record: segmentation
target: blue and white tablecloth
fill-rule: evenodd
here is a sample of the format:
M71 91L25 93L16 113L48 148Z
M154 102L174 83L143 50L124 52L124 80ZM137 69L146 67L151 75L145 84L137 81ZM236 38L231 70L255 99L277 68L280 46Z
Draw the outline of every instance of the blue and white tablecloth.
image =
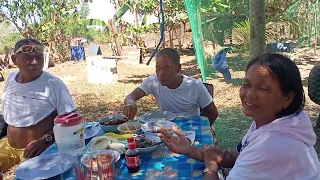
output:
M126 165L124 156L116 163L117 175L116 180L140 179L153 179L151 180L160 179L178 179L176 180L184 179L189 179L199 180L203 178L202 172L204 168L203 162L195 160L186 156L174 153L170 151L162 144L154 151L148 154L141 154L140 157L141 162L140 167L140 172L133 174L128 173ZM194 145L198 147L202 147L204 145L213 145L213 138L210 129L209 120L205 117L195 116L193 117L180 117L176 118L173 122L180 126L182 131L195 131L196 135ZM44 154L50 153L57 152L57 147L53 145L45 151ZM75 179L74 174L67 172L68 180ZM103 130L96 136L104 134ZM57 180L61 177L56 177Z

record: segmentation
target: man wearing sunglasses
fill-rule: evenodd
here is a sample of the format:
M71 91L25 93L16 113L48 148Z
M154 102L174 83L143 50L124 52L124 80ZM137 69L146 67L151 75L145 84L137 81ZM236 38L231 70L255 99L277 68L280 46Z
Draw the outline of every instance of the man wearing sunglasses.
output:
M68 90L64 83L58 78L42 70L44 65L43 44L37 40L33 39L22 39L16 43L12 57L13 63L17 66L19 70L9 73L2 98L2 107L4 120L8 124L7 133L7 137L0 140L0 161L1 167L4 171L17 164L25 158L31 158L39 155L51 145L54 141L53 131L54 119L57 115L67 112L71 112L75 110L75 106Z

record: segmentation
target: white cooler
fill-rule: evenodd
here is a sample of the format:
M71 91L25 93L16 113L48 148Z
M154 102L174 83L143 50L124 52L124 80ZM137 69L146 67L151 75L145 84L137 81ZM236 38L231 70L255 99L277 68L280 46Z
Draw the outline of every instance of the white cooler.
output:
M87 69L87 75L88 81L89 83L98 84L110 84L115 83L118 81L117 68L117 63L115 59L106 59L102 57L104 56L88 56L90 57L86 57Z

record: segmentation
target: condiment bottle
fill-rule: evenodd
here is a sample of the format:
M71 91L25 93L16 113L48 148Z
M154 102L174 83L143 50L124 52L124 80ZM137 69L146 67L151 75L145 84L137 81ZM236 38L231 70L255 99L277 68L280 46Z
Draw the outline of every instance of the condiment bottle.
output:
M125 156L127 167L129 173L137 173L139 171L140 165L139 167L140 163L139 152L136 148L136 144L133 142L132 142L128 144L128 148L129 148L126 152Z

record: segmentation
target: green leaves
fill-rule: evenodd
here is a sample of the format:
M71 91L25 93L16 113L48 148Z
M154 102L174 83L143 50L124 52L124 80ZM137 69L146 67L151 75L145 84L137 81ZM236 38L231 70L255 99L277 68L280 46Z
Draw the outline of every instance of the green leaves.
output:
M13 27L9 21L5 20L6 21L0 22L0 45L1 43L0 50L0 54L4 53L6 47L13 47L17 40L19 40L21 37L20 33L15 32L15 28Z
M68 31L68 29L60 29L69 23L73 25L76 12L74 10L78 4L80 0L61 0L57 1L45 0L14 0L16 1L8 0L2 0L2 3L0 4L0 8L5 10L5 14L7 19L13 23L23 36L30 37L34 37L43 41L49 41L53 40L56 32L59 31Z
M107 25L106 22L102 21L104 20L96 19L84 19L80 21L81 24L87 26L102 26L104 29Z
M131 5L132 5L131 0L127 0L116 12L113 17L113 21L116 21L120 18L130 9Z

